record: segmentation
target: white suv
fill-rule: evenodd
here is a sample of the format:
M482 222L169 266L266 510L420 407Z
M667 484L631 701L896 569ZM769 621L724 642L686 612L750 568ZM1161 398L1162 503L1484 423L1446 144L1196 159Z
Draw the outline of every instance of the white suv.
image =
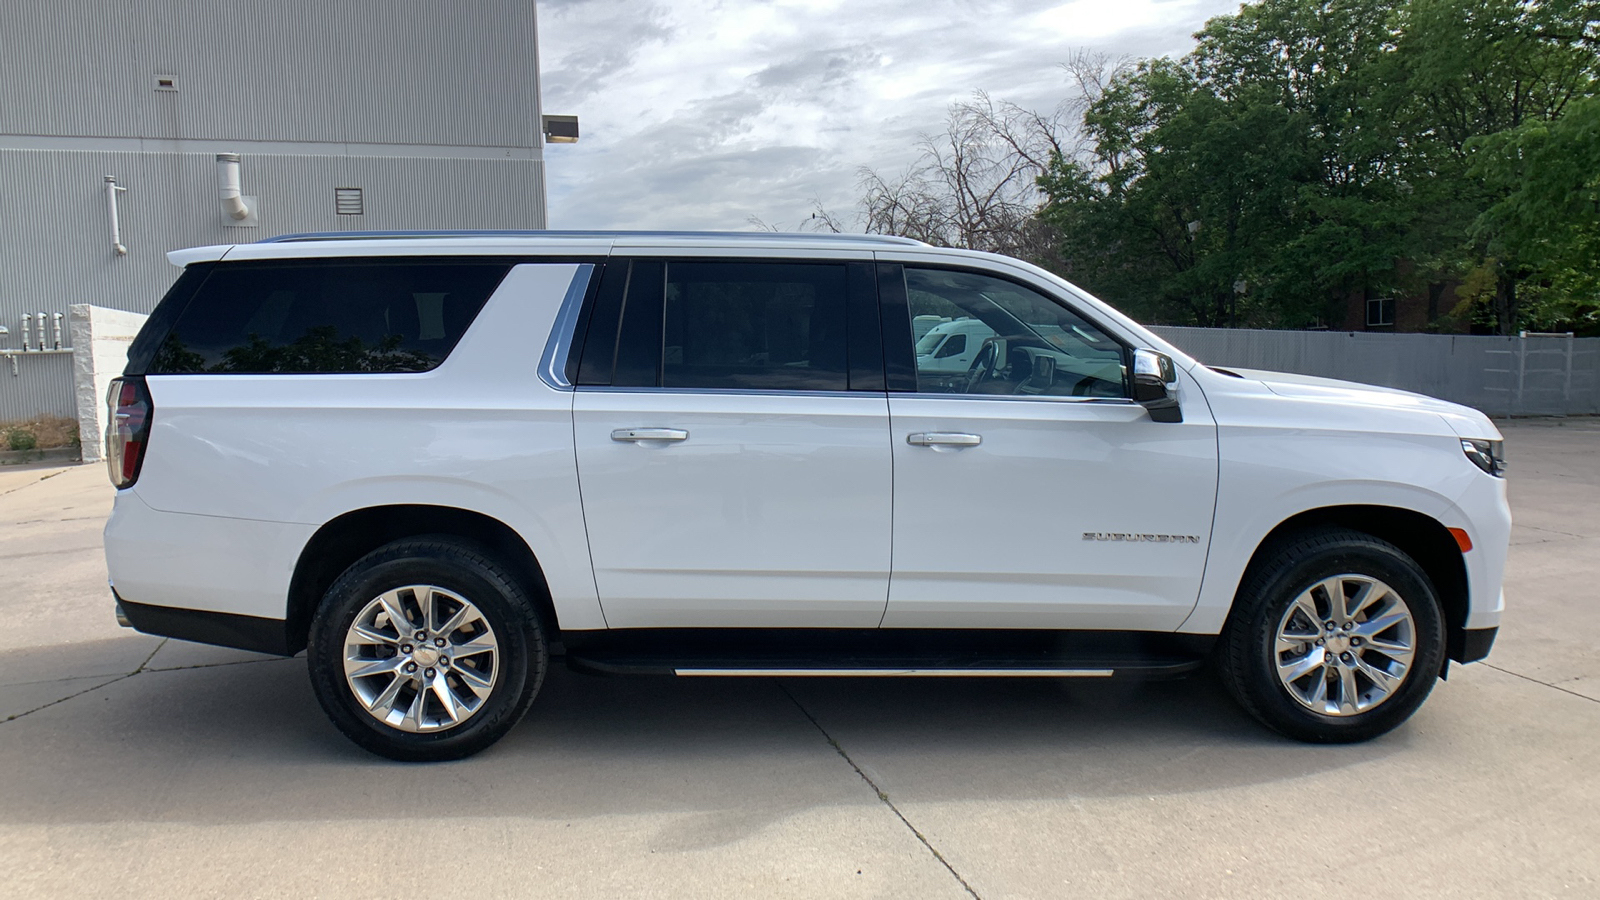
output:
M1271 728L1306 741L1354 741L1386 732L1412 715L1449 664L1484 658L1498 626L1509 531L1500 434L1480 412L1413 394L1303 377L1208 368L1050 273L1008 258L863 235L553 233L305 236L171 253L183 273L131 347L126 373L111 389L110 473L119 490L104 540L120 618L148 633L287 655L305 650L319 702L344 734L374 752L409 761L467 756L503 736L532 703L553 654L583 672L703 675L1151 678L1186 674L1210 659L1241 704ZM981 322L962 331L979 346L961 373L920 371L912 321Z

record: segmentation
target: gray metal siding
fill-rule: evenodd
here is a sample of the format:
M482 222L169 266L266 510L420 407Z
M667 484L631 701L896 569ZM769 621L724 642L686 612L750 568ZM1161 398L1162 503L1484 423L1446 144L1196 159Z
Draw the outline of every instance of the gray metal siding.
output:
M207 154L108 153L0 150L0 207L0 222L13 223L0 243L0 322L13 329L10 347L18 347L17 320L23 312L64 312L71 303L87 303L148 313L177 272L164 258L170 249L214 243L246 242L288 231L426 228L542 228L541 165L531 160L463 160L378 157L246 156L242 165L244 192L260 197L260 227L226 227L218 201L214 158ZM110 174L129 190L119 198L122 240L129 254L118 258L112 249L102 176ZM363 187L365 215L335 215L334 188Z
M1571 338L1555 336L1508 337L1344 332L1309 332L1219 329L1161 326L1151 329L1206 364L1305 374L1402 389L1471 406L1492 415L1571 415L1600 413L1600 338Z
M73 418L77 416L71 354L39 354L22 357L17 360L17 375L13 377L10 361L0 356L0 422L28 419L41 414Z
M318 3L292 2L220 3L215 0L134 0L115 4L96 0L9 0L0 6L0 32L7 36L0 62L0 83L6 84L6 102L0 105L0 134L64 136L537 147L540 139L534 0L342 0ZM176 77L176 92L156 91L157 74Z

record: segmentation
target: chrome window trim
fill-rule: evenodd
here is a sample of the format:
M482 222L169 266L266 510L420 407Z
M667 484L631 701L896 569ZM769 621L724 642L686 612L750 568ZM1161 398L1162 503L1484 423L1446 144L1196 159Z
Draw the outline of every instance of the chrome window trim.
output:
M1092 397L1064 395L973 394L929 392L893 392L892 396L898 399L907 398L924 398L932 400L956 400L1007 401L1062 403L1085 403L1138 406L1137 402L1129 398Z
M884 398L888 392L882 391L829 391L725 388L707 388L639 386L583 385L575 389L582 392L664 394L711 396L760 396L813 398L818 397L851 397Z
M557 390L572 391L574 386L567 378L565 372L571 351L576 321L595 268L593 263L578 263L571 282L558 312L550 335L541 358L538 371L540 379L547 385Z
M583 392L665 394L712 396L835 397L891 397L896 399L921 398L932 400L966 400L1065 403L1082 403L1137 406L1137 402L1127 398L1033 395L1005 395L875 391L817 391L725 388L681 388L650 386L618 386L582 385L574 389Z

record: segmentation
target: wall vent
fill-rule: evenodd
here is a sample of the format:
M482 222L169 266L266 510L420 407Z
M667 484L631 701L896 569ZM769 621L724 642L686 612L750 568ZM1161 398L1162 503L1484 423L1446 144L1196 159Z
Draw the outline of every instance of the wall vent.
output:
M364 215L363 192L361 188L335 188L335 195L336 215Z
M178 87L177 79L175 75L157 73L154 77L154 90L164 92L178 92Z

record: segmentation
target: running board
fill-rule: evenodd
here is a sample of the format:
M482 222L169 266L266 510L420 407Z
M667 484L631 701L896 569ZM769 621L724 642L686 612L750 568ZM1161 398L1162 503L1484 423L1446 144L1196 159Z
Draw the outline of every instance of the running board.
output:
M1151 679L1181 677L1202 667L1213 637L1149 633L1039 631L1025 630L791 629L625 629L563 634L567 666L574 671L598 675L662 675L684 677L1134 678Z
M680 677L703 677L712 676L735 677L1007 677L1083 677L1095 678L1112 677L1116 672L1112 669L1014 668L718 668L676 668L671 673Z

